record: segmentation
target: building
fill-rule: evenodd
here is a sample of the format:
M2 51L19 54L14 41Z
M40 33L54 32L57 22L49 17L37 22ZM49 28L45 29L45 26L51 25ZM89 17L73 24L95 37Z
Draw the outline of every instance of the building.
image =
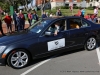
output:
M88 7L99 6L100 8L100 0L85 0L87 1L83 0L36 0L36 4L37 6L41 6L43 2L44 4L45 2L45 8L51 8L51 9L55 7L62 6L66 6L64 5L68 6L69 6L69 5L72 1L73 5L73 6L84 7Z

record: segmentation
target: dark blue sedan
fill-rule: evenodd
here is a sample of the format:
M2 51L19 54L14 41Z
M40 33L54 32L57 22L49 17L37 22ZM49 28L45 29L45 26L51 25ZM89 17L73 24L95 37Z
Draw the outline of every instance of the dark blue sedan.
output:
M91 50L95 49L97 44L97 40L98 42L100 38L100 26L99 24L95 24L81 17L75 17L71 16L73 17L58 17L60 18L55 17L51 18L47 18L37 22L33 25L27 29L23 31L10 35L0 38L0 65L6 65L6 64L13 68L19 69L24 67L33 59L44 57L50 55L57 53L59 53L70 50L82 48L84 47L85 49L90 51ZM58 27L57 25L58 23Z

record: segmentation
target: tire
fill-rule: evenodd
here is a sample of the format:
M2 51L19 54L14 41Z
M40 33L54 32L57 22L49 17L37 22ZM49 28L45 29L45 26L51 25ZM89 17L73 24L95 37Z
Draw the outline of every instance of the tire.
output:
M95 37L91 37L87 39L84 45L84 48L89 51L90 51L96 48L97 44L96 38Z
M7 62L7 64L11 67L15 69L20 69L26 66L26 64L27 66L30 61L30 57L29 53L24 50L16 50L12 52L8 55Z

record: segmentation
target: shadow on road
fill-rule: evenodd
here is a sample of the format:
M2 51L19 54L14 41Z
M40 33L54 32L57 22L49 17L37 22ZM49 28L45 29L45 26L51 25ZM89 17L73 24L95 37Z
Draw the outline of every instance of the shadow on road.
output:
M69 51L57 54L48 56L46 57L41 58L32 60L30 64L27 66L26 67L36 64L37 64L47 59L48 59L52 58L50 59L57 58L58 57L67 55L79 52L84 51L84 49L78 49L70 51Z

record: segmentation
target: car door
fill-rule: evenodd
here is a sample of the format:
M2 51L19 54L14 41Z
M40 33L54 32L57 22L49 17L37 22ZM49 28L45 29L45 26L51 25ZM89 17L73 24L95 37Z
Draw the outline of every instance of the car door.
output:
M70 18L69 20L68 18L68 22L69 28L68 29L70 33L70 41L73 43L69 46L74 46L81 45L84 41L87 35L86 34L86 28L84 27L82 27L82 22L81 18Z
M57 35L56 36L52 35L48 36L45 35L45 32L48 31L49 27L51 26L56 22L61 22L62 21L63 23L61 23L62 26L66 24L65 23L67 21L65 19L61 19L61 20L57 20L52 23L41 35L39 38L39 50L42 50L42 53L37 54L39 55L51 52L56 51L59 49L64 48L65 48L66 45L65 40L68 40L66 39L67 38L69 38L69 31L66 32L66 28L62 29L64 30L59 31ZM66 36L66 37L65 39L65 31L67 35ZM63 26L65 27L67 26Z

